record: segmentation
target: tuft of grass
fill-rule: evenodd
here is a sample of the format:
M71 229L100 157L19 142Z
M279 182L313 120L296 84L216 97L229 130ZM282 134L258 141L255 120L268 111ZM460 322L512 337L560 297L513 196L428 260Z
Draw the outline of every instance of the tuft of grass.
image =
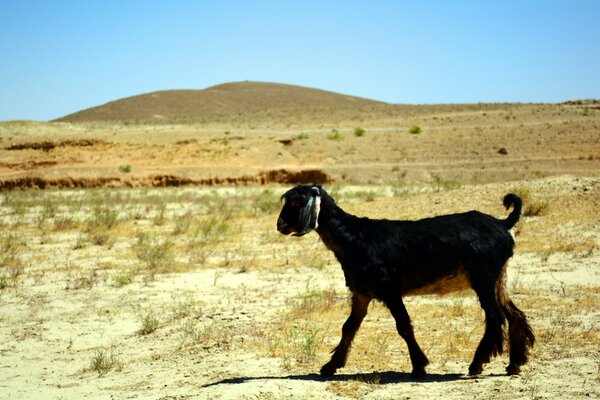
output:
M90 232L95 230L104 229L111 229L115 227L119 222L118 211L113 209L108 206L96 206L93 211L91 218L87 222L86 232Z
M274 194L272 190L268 189L263 189L258 195L254 197L252 202L253 208L252 212L258 215L274 212L278 211L281 205L279 197Z
M310 365L316 363L316 356L324 341L321 333L320 328L309 322L305 322L300 325L295 323L292 327L282 322L280 329L272 334L267 335L266 342L270 356L281 357L284 367L289 370L298 365Z
M73 229L77 227L79 222L75 219L71 217L67 216L61 216L63 217L58 217L54 218L54 230L57 231L63 231Z
M73 250L79 250L84 248L88 242L88 238L87 235L82 233L83 234L79 234L74 245L73 246Z
M422 132L422 128L418 125L412 125L409 129L409 133L414 134L418 134Z
M102 246L106 245L110 248L114 243L114 241L111 236L109 232L105 231L97 231L88 233L86 238L88 242L98 246Z
M289 313L295 318L311 316L311 314L322 313L329 310L336 305L341 303L337 292L331 288L327 290L313 290L308 292L301 296L299 300L298 299Z
M133 245L133 249L138 259L144 266L147 271L148 271L150 280L152 280L156 272L169 270L169 266L174 262L174 255L172 250L174 243L168 238L166 238L162 241L145 233L138 234L137 242Z
M78 274L70 275L66 287L67 290L90 289L99 284L102 278L95 269L86 274L83 272L79 272Z
M132 169L131 165L127 164L128 165L120 165L118 168L120 172L125 173L129 173L133 170Z
M366 130L360 127L356 127L354 130L354 135L357 137L364 137L366 134Z
M309 134L305 132L302 132L296 137L300 140L304 140L309 139L310 135Z
M199 325L195 319L187 319L182 327L180 342L179 348L199 346L205 350L214 349L223 349L228 350L231 346L232 342L235 338L236 330L219 322L214 321L205 323Z
M408 185L407 183L401 180L399 181L398 181L392 185L392 192L394 197L402 197L412 195L418 192L418 189L413 186Z
M175 225L172 230L171 234L176 236L177 235L185 234L189 229L193 221L193 217L191 211L189 211L184 214L175 218Z
M217 216L213 215L211 217L201 220L192 234L191 246L194 246L213 242L225 236L230 229L229 223L225 220Z
M438 175L434 175L433 177L433 181L432 185L434 190L437 191L445 191L459 189L463 186L458 182L454 181L445 179Z
M8 275L4 274L0 275L0 289L1 289L11 286L15 287L18 279L24 272L25 266L19 255L20 250L24 243L14 234L8 234L0 238L0 270L6 270Z
M332 130L327 136L327 137L329 140L340 141L344 139L344 138L343 134L336 129L332 129Z
M160 322L153 310L148 310L141 315L141 329L137 332L141 335L147 335L157 330L160 324Z
M97 372L99 377L104 376L114 369L119 369L121 365L120 359L115 347L113 346L108 349L101 347L96 349L93 357L90 364L89 371Z
M540 216L544 214L545 214L549 204L545 201L533 201L535 202L530 202L525 208L523 215L527 217L534 216Z
M377 191L371 190L359 190L352 192L350 195L354 198L355 198L366 201L367 202L371 202L375 200L378 195Z
M162 200L158 202L157 209L158 207L157 213L154 217L153 222L155 226L161 226L165 223L166 217L166 203Z
M131 283L133 279L133 274L129 271L118 271L120 272L113 273L111 276L111 281L115 283L113 284L117 287L121 287L127 285Z

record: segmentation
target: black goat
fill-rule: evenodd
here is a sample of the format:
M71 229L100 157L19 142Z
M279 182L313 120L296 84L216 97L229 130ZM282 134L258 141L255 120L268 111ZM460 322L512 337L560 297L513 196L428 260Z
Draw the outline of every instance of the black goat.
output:
M281 197L284 204L277 222L277 230L283 234L304 235L314 229L341 264L347 285L352 293L352 311L342 328L342 337L329 362L320 371L323 376L330 376L345 364L349 348L373 298L380 300L389 308L396 322L397 331L407 344L415 378L424 376L428 360L415 339L410 319L402 299L403 295L424 294L442 294L471 287L476 292L485 314L485 331L469 369L469 374L476 375L482 372L483 364L489 362L491 357L503 353L504 325L508 319L508 337L510 349L510 362L506 370L509 375L518 374L521 366L527 362L529 348L534 344L534 335L523 312L511 301L506 291L505 280L506 262L513 254L514 240L509 230L519 221L522 205L521 199L513 194L506 194L503 203L508 210L513 205L513 210L506 219L500 220L477 211L441 216L414 221L375 220L357 217L344 212L319 185L293 187Z

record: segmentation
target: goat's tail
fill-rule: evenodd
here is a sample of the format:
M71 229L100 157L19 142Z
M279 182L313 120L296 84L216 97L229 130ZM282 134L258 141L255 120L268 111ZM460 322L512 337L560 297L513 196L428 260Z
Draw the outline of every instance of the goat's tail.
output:
M512 193L508 193L503 200L503 204L507 210L513 205L513 210L504 221L504 224L507 229L510 229L519 221L522 209L522 201L520 197Z

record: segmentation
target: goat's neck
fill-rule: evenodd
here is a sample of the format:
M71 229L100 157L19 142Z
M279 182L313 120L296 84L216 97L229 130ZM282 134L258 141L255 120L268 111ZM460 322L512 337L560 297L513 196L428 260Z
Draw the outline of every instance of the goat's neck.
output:
M335 252L339 250L339 248L343 246L343 242L348 242L348 230L347 221L355 217L338 207L332 199L323 197L321 201L321 205L318 220L318 226L316 230L324 243L329 249Z

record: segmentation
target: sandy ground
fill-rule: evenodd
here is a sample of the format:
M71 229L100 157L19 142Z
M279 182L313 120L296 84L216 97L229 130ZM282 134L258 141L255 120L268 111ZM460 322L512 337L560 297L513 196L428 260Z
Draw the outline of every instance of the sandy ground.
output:
M78 228L54 231L39 217L45 209L9 194L3 194L1 211L4 240L13 231L23 240L14 254L26 268L14 278L9 277L8 260L3 268L4 283L0 293L0 399L297 399L484 398L495 399L600 398L600 250L600 224L598 215L586 214L600 197L600 179L564 177L525 183L478 185L438 193L392 197L386 194L388 189L372 188L374 195L357 195L342 204L351 211L372 215L434 214L478 204L502 216L500 204L493 205L507 187L524 186L552 201L547 215L524 218L517 239L519 245L508 272L509 289L518 305L527 313L537 335L537 344L521 376L505 376L506 355L494 359L477 378L465 375L484 320L472 294L446 297L423 296L406 299L419 341L431 360L427 379L412 380L405 345L393 330L393 320L381 306L374 305L359 332L347 364L333 379L324 380L316 374L339 339L339 331L348 311L342 271L313 234L300 239L279 236L274 229L277 206L262 216L247 219L239 225L238 235L225 240L233 253L217 253L185 270L159 272L149 280L141 272L121 286L114 274L140 264L133 254L135 236L130 229L153 230L168 235L171 225L150 225L154 210L113 228L114 241L109 245L88 245L73 251L79 236ZM289 327L309 330L310 325L322 327L322 341L308 357L282 353L275 338ZM145 196L164 196L171 219L189 207L196 212L203 207L196 202L183 202L180 197L201 189L160 189ZM332 292L334 308L294 317L290 312L307 293ZM44 204L45 196L83 197L82 191L64 192L34 192L29 201ZM386 337L385 353L374 356L369 349L377 337ZM57 222L60 212L79 213L82 220L91 212L84 206L78 212L61 207L49 221ZM156 318L150 332L142 333L144 316ZM454 329L473 337L453 344ZM111 366L106 371L92 367L99 358ZM225 198L233 197L237 188L217 194ZM445 314L459 303L459 317ZM553 229L543 223L570 220ZM271 194L276 200L285 188L275 188ZM573 217L564 205L581 210ZM536 238L540 226L548 240ZM187 257L182 247L177 247L177 257ZM23 222L15 222L16 215L23 215ZM243 264L250 256L252 265Z

